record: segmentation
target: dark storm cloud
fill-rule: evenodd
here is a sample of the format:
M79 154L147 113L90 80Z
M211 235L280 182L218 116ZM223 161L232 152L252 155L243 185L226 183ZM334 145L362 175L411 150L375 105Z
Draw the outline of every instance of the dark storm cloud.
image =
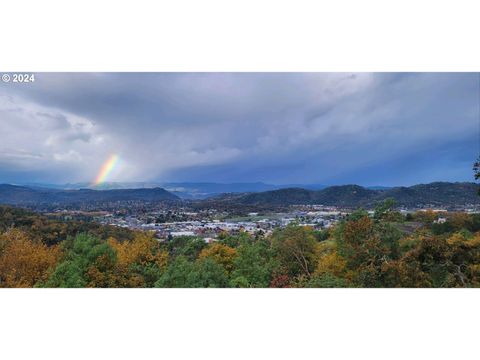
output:
M18 179L42 181L38 174L48 172L59 181L85 181L93 178L104 160L112 153L120 154L121 165L110 180L249 181L265 181L277 183L335 183L398 184L437 180L470 180L471 164L477 153L476 136L478 129L478 74L458 73L371 74L317 73L163 73L159 74L97 73L39 73L34 84L0 84L0 131L8 137L0 147L0 177L8 172L10 179L18 169ZM28 168L36 179L29 179ZM15 153L32 155L11 157Z

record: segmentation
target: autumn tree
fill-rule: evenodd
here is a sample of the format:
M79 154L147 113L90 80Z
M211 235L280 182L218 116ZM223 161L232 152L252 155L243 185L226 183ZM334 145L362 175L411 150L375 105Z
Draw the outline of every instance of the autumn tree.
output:
M31 212L23 209L0 205L0 232L4 232L11 228L16 228L21 230L27 234L30 238L43 243L49 246L58 244L64 241L69 236L75 237L79 233L89 233L103 240L113 237L119 240L129 240L133 239L134 231L124 228L109 226L104 226L92 221L84 221L70 220L66 221L59 217L49 217L36 213Z
M217 263L221 265L227 272L231 272L233 270L235 257L237 256L237 250L227 245L219 243L214 243L209 245L201 251L199 255L199 259L209 258L213 260Z
M46 280L55 266L61 255L60 249L56 246L49 247L41 242L32 240L23 231L16 229L12 229L0 236L0 287L33 287L38 282Z
M449 258L447 264L451 275L448 286L463 287L480 286L480 233L472 234L467 231L461 231L451 235L447 240L447 243L449 247Z
M418 239L412 248L403 254L401 258L384 265L383 271L387 280L387 286L398 287L467 287L480 286L480 234L473 235L465 231L452 233L449 237L437 236L428 233L418 235Z
M312 287L335 287L346 286L348 282L345 278L347 274L346 261L338 252L336 241L329 240L321 243L318 248L318 261L312 280L305 286Z
M168 253L160 249L159 242L151 235L146 233L136 232L132 241L119 242L112 238L109 239L108 243L116 251L116 256L115 273L118 278L117 281L121 282L124 287L152 287L159 277L162 271L166 268L168 259Z
M419 221L425 224L426 225L430 225L441 216L443 216L446 214L442 213L436 212L430 209L418 211L414 214L414 216L415 220Z
M395 259L398 255L398 241L401 236L400 232L388 224L383 223L377 224L363 212L360 211L355 213L345 222L340 224L335 233L335 237L338 247L338 254L345 259L345 263L348 273L347 277L357 286L368 287L378 287L382 286L382 265Z
M452 226L455 231L458 231L462 229L467 229L471 228L472 218L467 213L463 212L455 212L449 217L448 221Z
M432 287L432 281L429 271L430 265L423 261L428 259L425 256L426 249L435 249L435 254L433 258L427 260L433 265L437 260L441 258L441 254L447 249L435 241L429 241L431 236L427 231L399 239L399 248L402 254L400 258L391 260L383 263L381 268L382 272L383 286L386 287Z

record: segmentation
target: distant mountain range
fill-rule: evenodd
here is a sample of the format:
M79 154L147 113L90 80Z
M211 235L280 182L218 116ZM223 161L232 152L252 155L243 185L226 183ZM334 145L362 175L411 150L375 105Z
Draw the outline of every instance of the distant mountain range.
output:
M62 204L69 205L79 203L100 203L120 201L168 201L180 200L180 198L162 188L140 189L127 189L105 190L104 191L87 189L71 190L66 190L47 188L18 186L6 184L0 185L0 204L23 205L52 204Z
M183 199L203 199L225 193L234 193L257 192L273 190L283 187L259 182L253 183L226 183L228 184L203 182L195 183L173 182L159 183L161 182L108 182L95 185L87 183L59 184L50 184L34 183L20 184L24 186L38 188L49 188L67 190L89 189L96 190L130 189L153 188L161 187Z
M223 194L200 200L194 198L193 202L200 203L206 206L226 205L263 206L285 206L299 204L320 204L330 206L359 207L372 207L377 203L388 198L394 198L399 206L414 207L422 207L429 206L444 207L474 205L480 205L480 198L477 194L478 185L474 183L461 183L436 182L428 184L423 184L407 187L379 188L367 188L356 185L330 186L319 190L314 190L302 188L286 188L263 191L261 190L274 185L260 183L250 184L226 184L198 183L187 189L201 189L209 194L217 194L212 191L223 191ZM0 186L0 204L27 205L50 204L69 205L79 203L86 203L90 204L111 202L134 201L154 202L161 201L178 201L182 198L176 195L187 188L182 188L183 183L171 183L173 192L160 187L127 189L98 190L86 189L76 189L70 190L41 187L37 185L21 186L5 184Z
M270 191L288 188L301 188L311 190L318 190L326 188L328 185L318 184L294 184L274 185L261 182L247 183L223 183L201 182L139 182L107 182L95 185L90 183L56 184L34 183L19 184L19 185L34 188L45 188L63 190L71 190L88 189L97 190L130 189L153 188L160 187L178 196L183 199L204 199L226 193L245 193ZM374 186L366 188L373 189L386 189L386 187Z
M423 184L406 187L371 189L355 185L332 186L321 190L312 190L297 188L282 189L257 193L237 194L227 194L208 200L228 204L284 206L298 204L320 204L328 206L363 207L372 207L377 203L391 197L396 200L399 206L414 207L436 206L440 207L460 205L480 205L480 198L477 194L478 190L478 185L474 183L461 183L435 182L428 184Z

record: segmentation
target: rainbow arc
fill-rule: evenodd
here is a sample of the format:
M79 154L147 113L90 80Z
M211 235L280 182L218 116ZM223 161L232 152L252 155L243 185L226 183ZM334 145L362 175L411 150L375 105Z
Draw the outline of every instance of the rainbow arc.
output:
M116 154L112 154L105 162L102 166L93 184L98 185L106 181L108 177L115 168L119 161L119 156Z

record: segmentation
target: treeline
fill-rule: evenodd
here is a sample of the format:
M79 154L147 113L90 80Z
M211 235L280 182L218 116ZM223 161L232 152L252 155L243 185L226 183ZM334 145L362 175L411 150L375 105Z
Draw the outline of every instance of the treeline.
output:
M0 252L0 287L253 287L480 287L480 216L462 213L441 214L428 211L406 216L392 210L392 206L388 201L377 207L374 217L360 210L352 214L344 221L327 231L316 231L311 228L293 224L266 237L260 234L252 236L244 232L234 236L222 234L217 241L209 244L197 237L179 237L167 242L159 242L148 233L130 231L129 235L109 233L111 227L93 226L89 229L60 222L54 226L55 221L16 209L4 209L1 219ZM41 233L50 231L67 225L63 241L51 241L51 235ZM31 230L30 225L40 223L39 230Z
M85 232L105 240L110 237L114 237L120 241L128 240L132 240L134 232L128 229L124 228L109 226L103 226L97 223L86 220L82 221L78 220L62 220L59 216L50 217L20 208L0 205L0 233L6 232L7 230L15 228L21 230L31 238L41 242L49 246L58 244L63 241L69 236L74 236L79 233Z

